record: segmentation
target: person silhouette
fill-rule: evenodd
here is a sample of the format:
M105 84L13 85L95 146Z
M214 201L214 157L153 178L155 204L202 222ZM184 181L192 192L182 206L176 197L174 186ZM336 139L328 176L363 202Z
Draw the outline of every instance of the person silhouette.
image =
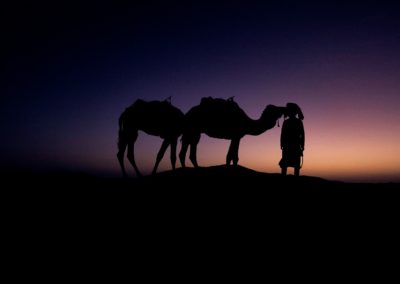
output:
M303 155L305 139L304 127L302 121L304 117L300 109L296 104L292 103L287 103L286 109L285 120L282 127L282 130L280 139L280 143L282 151L282 158L279 163L282 170L282 175L287 175L287 167L294 167L294 175L299 177L301 165L301 159Z

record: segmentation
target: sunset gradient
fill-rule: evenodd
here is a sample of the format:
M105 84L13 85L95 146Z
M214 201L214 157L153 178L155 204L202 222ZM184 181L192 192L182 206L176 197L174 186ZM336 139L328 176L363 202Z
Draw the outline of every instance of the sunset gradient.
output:
M120 176L120 170L116 156L117 148L118 118L122 111L137 99L160 100L172 96L172 103L185 113L205 96L226 98L232 97L252 119L258 119L267 104L283 106L288 102L296 102L303 109L306 141L302 174L336 180L371 182L400 182L400 22L394 6L386 5L384 1L367 1L361 6L355 2L314 5L289 4L284 6L268 5L260 1L222 1L217 4L185 4L173 1L176 5L159 4L123 7L109 6L56 9L28 28L30 12L23 12L20 17L9 21L15 24L13 33L8 34L7 81L1 100L1 129L3 133L1 169L71 170L82 171L97 175ZM281 128L277 126L259 136L245 136L240 144L239 165L259 171L278 174L281 154L279 142ZM219 165L224 163L230 141L215 139L202 135L198 150L198 161L201 166ZM143 173L150 174L162 140L141 132L135 146L136 162ZM159 171L171 169L168 152L160 165ZM134 176L133 168L128 165L129 175ZM11 36L18 31L20 37Z

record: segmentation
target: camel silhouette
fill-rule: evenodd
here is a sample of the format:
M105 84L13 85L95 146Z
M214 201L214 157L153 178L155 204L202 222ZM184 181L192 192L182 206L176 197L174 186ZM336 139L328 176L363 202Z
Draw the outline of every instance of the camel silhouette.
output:
M189 157L194 167L198 167L197 158L197 147L202 132L213 138L226 139L231 140L230 146L226 158L226 166L232 163L237 166L239 158L238 156L240 140L246 135L259 135L272 128L276 125L278 119L285 114L286 108L272 105L267 105L259 119L255 120L251 119L247 115L232 98L226 99L206 97L202 99L200 104L190 109L185 116L185 122L183 132L181 150L179 156L182 167L185 167L186 153L190 145L190 153Z
M182 129L184 116L183 112L171 104L170 98L163 101L146 101L138 99L122 113L119 119L119 128L118 151L117 155L124 178L127 176L124 164L124 154L127 146L127 157L135 170L137 175L142 176L135 162L134 153L134 144L137 139L139 129L150 135L162 137L164 140L157 155L156 162L152 172L154 174L156 173L158 166L164 155L167 148L170 144L172 169L175 169L176 157L177 139L182 133Z

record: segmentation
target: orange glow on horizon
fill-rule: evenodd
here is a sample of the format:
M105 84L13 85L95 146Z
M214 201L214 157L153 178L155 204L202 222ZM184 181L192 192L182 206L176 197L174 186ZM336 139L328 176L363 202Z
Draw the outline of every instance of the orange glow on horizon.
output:
M400 181L399 157L397 149L400 141L400 129L396 132L393 128L400 128L398 126L387 127L387 123L378 118L369 123L360 123L369 118L360 112L358 118L353 118L354 112L349 116L343 115L335 119L330 118L335 114L328 111L325 113L326 121L313 121L312 113L305 118L306 143L304 155L304 164L300 174L337 180L350 181ZM278 163L281 157L280 142L280 134L281 128L276 127L258 136L245 136L241 141L238 164L261 172L280 173ZM225 164L225 158L230 141L211 138L203 134L198 147L198 161L200 166L208 166ZM143 132L136 146L136 154L140 167L149 172L152 168L161 140L155 137L147 137ZM160 170L169 170L171 167L169 159L169 152L168 150L160 166ZM187 156L186 165L192 166ZM289 174L293 173L293 169L289 169ZM176 166L180 166L179 160Z
M300 105L305 116L304 123L306 140L305 145L304 164L300 174L330 179L347 181L400 182L400 153L398 149L400 142L400 113L397 105L388 99L381 99L380 94L385 93L386 97L396 98L394 82L385 88L375 82L370 89L348 90L349 86L337 86L328 90L323 84L310 87L293 84L285 87L260 85L251 89L252 96L247 98L239 94L248 92L239 90L227 90L223 93L204 92L209 96L226 98L231 95L239 95L235 99L250 118L258 119L266 104L283 105L287 102L295 102ZM278 163L281 157L280 142L280 128L276 127L258 136L246 136L241 140L239 152L239 165L259 171L271 173L280 173ZM117 108L114 119L110 125L111 133L106 135L100 130L96 130L90 137L97 135L97 140L103 142L102 147L93 148L89 142L86 150L79 144L72 146L85 153L71 158L74 162L91 171L105 171L120 177L120 169L116 158L117 118L121 111ZM224 165L230 141L215 139L202 134L198 149L198 161L200 166ZM159 137L150 136L140 131L135 148L135 155L138 166L143 174L150 174L162 141ZM197 100L175 99L174 104L186 112L200 101L200 96ZM169 148L159 166L159 171L170 170ZM126 167L131 176L134 176L132 168L126 159ZM270 97L267 93L276 93L280 96ZM306 93L314 99L302 98ZM192 166L187 156L186 165ZM292 174L294 169L289 168L287 173ZM176 167L181 167L178 158ZM178 153L181 147L178 143ZM202 86L206 89L210 86Z
M357 131L354 131L351 124L342 128L339 133L334 126L321 129L319 123L313 124L305 119L306 147L304 154L304 164L301 171L301 175L316 176L333 180L369 182L400 182L399 155L396 155L400 139L400 131L394 134L392 129L375 129L370 127L359 127ZM245 136L241 142L239 154L239 164L258 171L272 173L280 173L278 163L281 157L279 142L281 128L276 127L258 136ZM230 141L211 138L203 134L198 147L198 161L200 166L208 166L221 165L225 163L225 158ZM150 174L158 151L161 144L161 138L149 136L141 132L135 147L136 161L143 174ZM106 172L111 163L114 174L119 175L119 167L116 159L113 155L102 161L98 156L94 163L86 167ZM159 166L159 171L171 170L169 148ZM130 165L126 160L127 170L133 175L133 171ZM192 164L187 156L186 165L191 168ZM294 169L289 168L287 173L292 174ZM180 167L179 158L176 167ZM378 122L374 127L380 127ZM181 148L178 144L178 153Z

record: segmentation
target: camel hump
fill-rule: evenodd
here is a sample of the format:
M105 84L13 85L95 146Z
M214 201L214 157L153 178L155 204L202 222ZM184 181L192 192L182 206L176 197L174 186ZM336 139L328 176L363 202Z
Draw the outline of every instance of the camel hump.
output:
M142 99L137 99L132 105L127 108L127 109L132 108L142 107L148 103Z
M207 97L203 97L201 100L200 105L209 107L213 107L234 108L239 108L238 104L234 101L234 97L231 97L227 99L219 98Z
M166 99L162 101L153 100L155 101L146 101L142 99L137 99L129 108L141 109L150 108L169 108L173 107L169 98Z
M143 117L149 117L153 118L164 117L170 119L179 119L184 117L183 113L180 109L173 105L167 100L160 101L156 100L152 101L146 101L142 99L137 99L133 104L124 111L122 117L130 116L131 117L139 118L143 119ZM125 118L120 118L123 119Z

